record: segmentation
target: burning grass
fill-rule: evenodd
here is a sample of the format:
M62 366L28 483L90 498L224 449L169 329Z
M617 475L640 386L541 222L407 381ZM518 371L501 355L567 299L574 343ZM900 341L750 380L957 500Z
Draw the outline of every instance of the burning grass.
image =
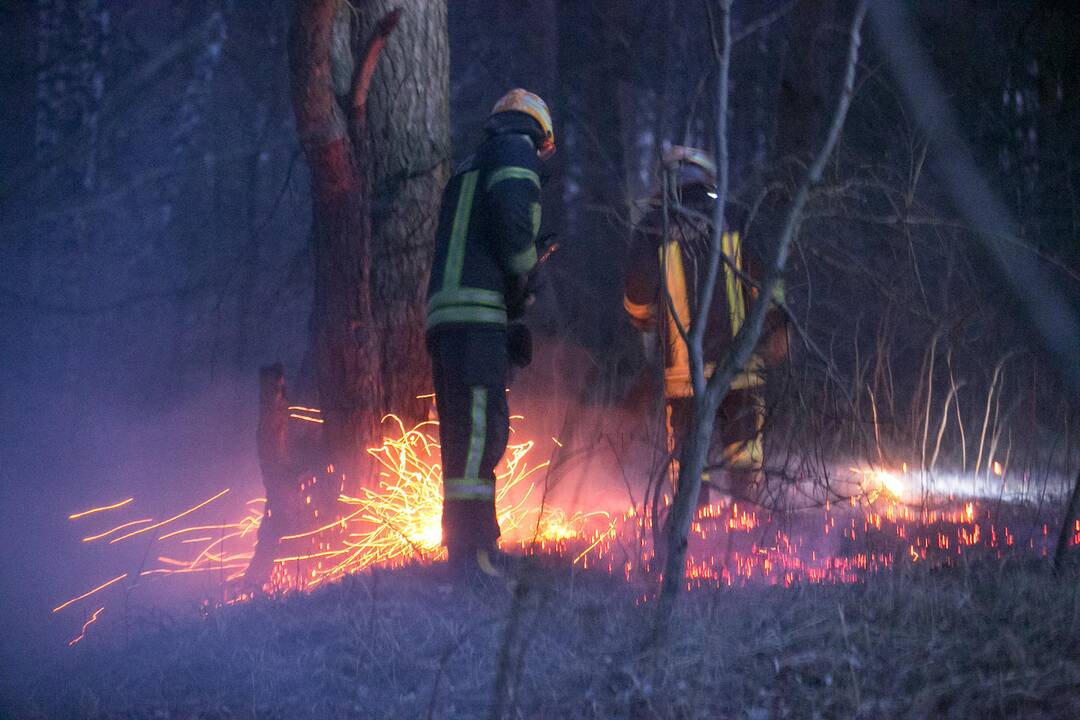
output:
M1051 547L1047 524L1039 521L1038 512L1021 505L947 499L913 506L900 501L894 491L905 482L904 474L852 469L856 492L844 502L797 513L776 513L723 500L701 510L692 525L687 567L688 590L758 584L855 583L873 573L909 565L949 566L975 555L986 558L1045 556ZM433 422L407 429L394 418L382 445L369 451L381 470L378 487L338 496L334 519L283 539L267 590L273 594L310 590L359 572L440 560L441 472ZM69 514L69 520L88 528L84 541L107 549L121 542L147 542L150 564L118 574L57 604L54 609L72 622L72 646L109 625L112 599L149 582L197 574L220 585L211 602L230 604L251 599L238 583L253 553L265 499L250 498L234 521L213 523L200 518L232 492L227 488L165 518L143 517L136 499L131 497ZM567 512L542 501L542 479L548 462L534 441L512 442L498 472L498 510L504 546L522 554L560 555L580 571L598 569L626 580L640 600L647 600L655 585L652 519L635 506L618 512ZM317 482L337 482L331 467L325 476L302 478L300 491L308 494ZM1080 521L1071 542L1080 542Z
M652 615L652 522L632 507L616 513L570 514L538 502L545 457L532 441L513 445L500 472L500 517L510 546L534 558L514 591L495 585L473 592L442 583L439 556L440 473L430 425L397 432L371 451L384 470L379 489L339 497L340 516L317 531L292 537L278 558L272 597L229 596L185 612L111 611L139 583L218 577L226 589L250 558L262 514L261 498L249 500L235 521L213 524L200 518L231 492L226 489L160 519L140 513L138 498L113 499L69 516L86 528L86 541L104 549L141 539L153 548L156 564L115 574L57 604L56 613L74 622L71 650L52 673L63 687L44 680L18 717L122 718L489 717L496 701L508 717L608 718L991 716L1060 717L1080 714L1080 603L1076 590L1080 572L1054 579L1040 570L1051 543L1034 507L955 498L915 506L902 503L875 474L858 473L852 498L798 513L777 513L724 501L704 509L693 523L687 589L671 641L662 652L644 645ZM316 551L289 552L315 542Z

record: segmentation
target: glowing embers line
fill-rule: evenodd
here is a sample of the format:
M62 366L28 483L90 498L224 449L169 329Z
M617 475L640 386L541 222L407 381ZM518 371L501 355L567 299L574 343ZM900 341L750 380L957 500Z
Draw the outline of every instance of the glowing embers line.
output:
M231 489L227 488L210 498L182 512L167 519L149 526L131 532L108 541L110 545L129 538L158 528L171 523L196 511L216 500L228 493Z
M282 542L307 538L316 548L275 558L279 570L274 586L279 589L294 587L301 582L309 588L347 573L361 571L373 565L397 566L414 561L429 561L441 557L442 476L438 456L439 445L431 433L438 423L424 422L408 431L397 416L388 416L383 420L398 430L397 437L384 437L381 446L367 450L376 464L379 478L377 488L361 488L358 496L340 495L337 502L354 510L342 512L342 517L311 531L284 536ZM498 517L505 536L520 532L538 509L528 507L535 488L531 477L548 466L546 462L530 466L525 459L535 443L528 441L510 446L497 474L497 497ZM559 512L552 512L545 522L535 523L541 532L550 532L553 538L570 536L574 517L568 520ZM289 576L288 563L315 561L315 568L304 568L303 578Z
M73 513L68 516L68 520L75 520L89 515L120 508L132 502L134 498L130 497L124 500L108 505L92 508L84 511Z
M101 613L104 611L105 607L103 606L93 612L91 616L82 626L79 634L68 643L68 647L72 647L83 640L90 625L96 622Z
M311 588L332 579L376 565L394 567L410 562L426 562L441 558L442 473L438 458L439 446L434 436L435 422L423 422L408 431L400 419L391 415L383 419L398 431L384 438L381 445L368 450L378 469L378 486L362 488L357 495L340 494L337 503L350 508L340 510L340 517L315 529L281 537L283 544L306 539L306 547L276 556L271 588L278 590ZM578 513L568 516L559 508L545 507L536 498L535 476L549 465L546 461L532 465L526 460L536 444L530 441L510 445L497 471L496 494L497 513L505 544L531 545L535 541L544 549L582 538L585 526L600 517L608 527L611 517L606 513Z
M436 422L426 422L407 430L399 417L389 416L383 420L393 429L378 447L368 449L378 473L377 488L361 488L358 493L340 495L335 504L337 517L311 530L284 535L268 588L278 591L308 589L351 572L357 572L375 565L392 566L436 560L443 555L441 540L442 482ZM528 463L533 441L511 444L497 472L497 508L506 543L558 549L585 537L585 526L602 519L605 532L592 533L585 545L591 546L611 532L612 520L606 513L564 513L560 508L546 507L537 495L536 474L548 467L548 462ZM139 571L138 577L221 572L226 583L241 577L253 553L258 530L264 518L265 498L252 498L240 519L216 524L198 522L154 536L156 566ZM199 503L158 523L147 517L122 523L103 532L87 536L86 541L110 538L109 545L154 531L196 513L230 491L226 489ZM125 573L58 607L57 611L121 581ZM294 406L295 410L318 415L317 409ZM311 478L299 479L301 492Z
M946 508L907 506L886 489L879 470L856 472L863 478L859 497L800 514L795 521L732 503L716 503L699 512L693 522L687 564L687 587L711 587L763 582L773 584L855 582L899 562L945 562L977 549L999 554L1013 548L1046 552L1046 530L1037 544L1026 542L975 502L953 503ZM435 422L424 422L408 430L398 417L385 417L389 431L378 447L368 449L375 468L374 486L338 494L329 521L324 503L321 521L314 514L319 503L301 506L311 530L292 529L281 539L266 589L279 592L307 590L334 579L375 566L394 567L413 562L430 562L441 557L442 474ZM497 512L504 544L528 552L559 553L578 567L602 570L633 580L642 578L655 587L651 517L634 508L612 514L601 512L569 514L544 502L537 477L549 464L535 461L536 444L527 440L510 445L497 471ZM252 498L240 514L218 524L197 522L153 536L155 565L138 572L139 578L219 572L233 603L251 597L250 589L227 585L242 576L253 553L260 524L269 515L264 498ZM136 525L140 529L116 538L113 542L158 528L202 509L225 494L228 489L158 524L148 519L130 521L91 538L109 537ZM328 466L325 475L297 477L298 489L303 495L309 484L330 482L336 491L346 479ZM124 574L58 607L57 611L123 580ZM1080 543L1080 521L1071 540Z
M98 534L89 536L82 538L82 543L91 542L105 537L126 528L145 523L152 522L152 518L145 518L143 519L127 522Z
M118 576L97 586L89 591L71 599L54 608L51 612L56 613L77 602L89 597L126 578L129 575L126 572Z

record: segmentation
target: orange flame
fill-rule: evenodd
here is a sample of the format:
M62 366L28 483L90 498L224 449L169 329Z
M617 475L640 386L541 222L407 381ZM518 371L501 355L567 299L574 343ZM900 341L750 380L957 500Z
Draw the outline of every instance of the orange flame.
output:
M900 500L907 472L850 468L861 479L859 495L837 504L826 502L805 530L778 527L771 516L732 502L718 502L701 509L693 521L687 564L687 586L729 586L742 583L851 582L900 562L940 561L971 548L988 548L999 554L1018 542L1010 528L996 523L971 500L949 510L908 506ZM398 417L387 416L390 431L379 446L368 449L377 470L376 486L338 495L333 520L318 522L315 529L282 537L268 588L274 591L305 590L374 566L395 567L414 562L431 562L441 558L442 473L435 421L422 423L408 430ZM567 556L577 567L602 569L629 579L652 575L651 515L634 506L620 512L568 512L548 504L538 491L547 460L535 459L536 443L524 441L509 445L497 472L497 515L503 534L502 544L531 552L555 552ZM261 496L247 501L240 517L220 524L197 522L155 536L155 565L141 571L138 577L221 572L225 584L241 577L253 555L267 500ZM227 489L159 523L149 518L131 520L83 539L84 543L116 535L109 544L152 531L194 514L229 493ZM56 613L129 577L126 572L54 608ZM73 514L73 518L133 506L130 500ZM79 642L102 609L97 610L71 644ZM325 477L303 477L302 491ZM310 415L299 419L312 420L318 409L294 407ZM252 596L235 594L223 602L240 602ZM1080 520L1071 541L1080 544ZM327 466L327 477L346 479ZM1048 542L1045 530L1040 537L1044 554ZM663 496L661 508L669 507L670 496ZM823 541L830 549L825 553L816 549ZM552 436L553 447L562 443Z

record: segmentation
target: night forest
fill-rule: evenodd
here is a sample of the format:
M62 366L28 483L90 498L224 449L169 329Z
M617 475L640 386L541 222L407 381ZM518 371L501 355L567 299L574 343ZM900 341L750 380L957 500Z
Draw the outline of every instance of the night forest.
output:
M890 0L142 0L11 0L0 9L5 121L0 130L0 520L8 548L0 568L0 718L545 718L1078 717L1080 700L1080 244L1080 8L1065 0L894 2ZM429 282L445 207L492 132L493 105L515 87L546 100L557 151L533 173L538 190L533 229L539 261L528 275L528 304L517 324L531 339L531 361L506 372L508 448L494 472L500 555L510 564L475 583L447 577L443 471L451 421L433 383ZM636 244L656 216L662 238L681 217L700 229L700 289L677 287L696 316L683 327L662 244L654 324L645 329L630 298ZM741 475L729 438L737 392L753 400L754 472ZM673 346L689 348L685 430L668 387ZM686 156L708 171L708 210L683 209ZM706 321L715 295L723 305L724 342ZM463 423L493 422L474 406Z

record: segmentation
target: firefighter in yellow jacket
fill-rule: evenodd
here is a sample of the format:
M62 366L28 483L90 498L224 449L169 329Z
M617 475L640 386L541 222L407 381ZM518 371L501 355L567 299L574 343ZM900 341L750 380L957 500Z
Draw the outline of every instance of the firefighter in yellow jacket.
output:
M444 191L428 293L427 344L432 360L444 482L443 537L452 570L458 575L476 570L496 575L501 557L495 547L500 533L495 508L495 469L507 445L509 414L505 392L511 358L508 351L522 344L514 341L524 326L514 324L531 300L527 279L537 262L536 243L541 214L538 163L555 152L551 115L542 98L517 88L499 99L484 127L484 136L475 153L454 173Z
M674 318L687 330L696 315L706 277L712 234L713 207L717 199L715 165L703 150L676 146L664 154L662 190L650 200L650 208L635 228L625 284L624 308L635 325L644 332L655 332L664 363L664 388L668 426L668 448L675 460L679 457L692 420L693 402L688 350ZM763 369L783 358L787 351L787 330L785 316L774 306L768 313L762 341L745 370L736 377L718 412L717 434L708 458L709 468L722 467L727 471L726 491L737 499L754 500L763 461L762 432L766 414L761 392L764 382ZM723 260L706 326L703 345L706 377L710 377L717 363L744 322L751 301L758 293L751 280L757 268L756 258L744 248L740 231L728 225L722 234ZM703 478L700 505L707 502L709 488L720 486L714 483L715 472Z

